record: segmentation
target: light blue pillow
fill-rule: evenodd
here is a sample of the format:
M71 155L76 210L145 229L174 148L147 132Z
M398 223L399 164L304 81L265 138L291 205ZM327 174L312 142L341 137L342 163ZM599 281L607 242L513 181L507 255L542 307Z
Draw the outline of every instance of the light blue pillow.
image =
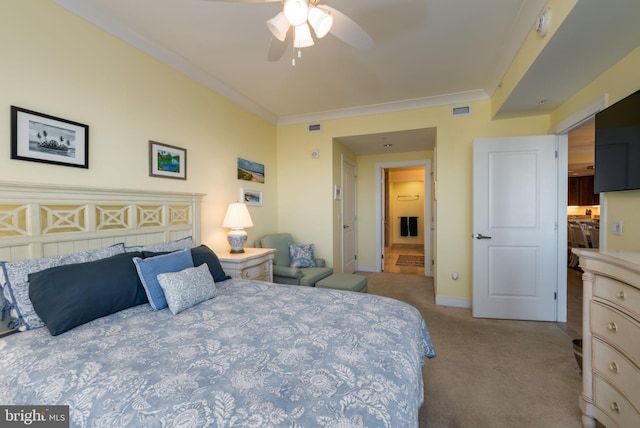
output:
M159 310L167 308L168 304L157 277L160 273L177 272L194 266L192 257L189 249L185 249L179 251L144 259L134 256L133 261L136 266L137 271L146 293L150 304L154 310Z
M313 244L296 244L290 243L289 246L290 263L290 267L295 268L302 268L315 267L314 246Z
M170 310L174 315L179 313L206 300L208 300L216 296L217 289L207 264L203 264L197 267L188 268L179 272L159 274L157 278L162 288Z

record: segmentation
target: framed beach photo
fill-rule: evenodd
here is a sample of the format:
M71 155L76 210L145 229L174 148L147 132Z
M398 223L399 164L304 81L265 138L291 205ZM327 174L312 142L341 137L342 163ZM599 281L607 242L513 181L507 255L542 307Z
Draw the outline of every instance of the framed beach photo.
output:
M248 205L258 206L262 206L263 202L262 195L262 191L252 190L244 188L241 188L240 201Z
M261 183L265 183L265 168L263 164L257 162L251 161L238 157L237 160L237 178L243 180Z
M11 105L11 159L15 159L84 168L88 168L88 147L89 127L83 124L60 118L24 109Z
M183 148L173 146L153 141L149 141L149 176L187 180L187 150Z

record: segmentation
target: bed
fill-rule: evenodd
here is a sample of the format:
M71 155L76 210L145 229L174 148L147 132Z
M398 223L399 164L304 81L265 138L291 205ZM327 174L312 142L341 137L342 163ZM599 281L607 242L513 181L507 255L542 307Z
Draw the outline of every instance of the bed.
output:
M40 326L26 309L18 317L20 332L0 338L0 402L4 405L69 405L72 426L359 427L418 427L418 411L423 401L422 367L435 353L424 320L414 307L396 300L373 295L227 278L214 253L199 242L199 212L202 195L41 186L0 183L0 259L4 260L0 277L6 299L10 280L14 289L25 266L37 259L42 270L27 273L35 315L43 315ZM163 288L167 307L162 308L154 295L147 292L151 281L143 266L165 266L189 255L194 266L153 275ZM55 306L73 304L62 316ZM24 306L25 302L13 295L6 300ZM63 218L58 227L43 227L43 215L48 226ZM137 285L121 286L136 277L141 281ZM79 298L80 294L91 301L91 309ZM81 314L69 323L69 312ZM74 230L82 216L82 230ZM50 267L51 259L62 263Z

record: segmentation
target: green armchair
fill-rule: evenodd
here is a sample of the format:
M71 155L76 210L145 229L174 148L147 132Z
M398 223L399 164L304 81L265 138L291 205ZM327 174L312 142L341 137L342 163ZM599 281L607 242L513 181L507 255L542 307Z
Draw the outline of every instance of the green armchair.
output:
M289 249L289 243L295 243L291 234L287 233L279 233L264 236L255 243L255 247L274 248L276 252L273 264L273 282L285 284L309 286L314 286L319 281L329 276L333 273L333 269L326 266L325 259L315 258L316 267L303 267L305 268L290 267L291 263Z

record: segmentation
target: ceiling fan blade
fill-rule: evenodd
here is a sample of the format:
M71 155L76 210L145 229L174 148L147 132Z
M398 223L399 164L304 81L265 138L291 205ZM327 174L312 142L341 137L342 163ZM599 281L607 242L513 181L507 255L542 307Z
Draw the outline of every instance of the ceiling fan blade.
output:
M293 27L290 27L287 32L285 40L282 42L275 37L272 36L270 41L268 53L268 61L273 62L280 60L286 51L291 46L293 39Z
M374 44L373 40L369 34L353 20L343 13L329 6L323 5L318 5L317 7L328 11L333 17L334 22L330 32L332 34L344 42L360 50L368 50L372 48Z

